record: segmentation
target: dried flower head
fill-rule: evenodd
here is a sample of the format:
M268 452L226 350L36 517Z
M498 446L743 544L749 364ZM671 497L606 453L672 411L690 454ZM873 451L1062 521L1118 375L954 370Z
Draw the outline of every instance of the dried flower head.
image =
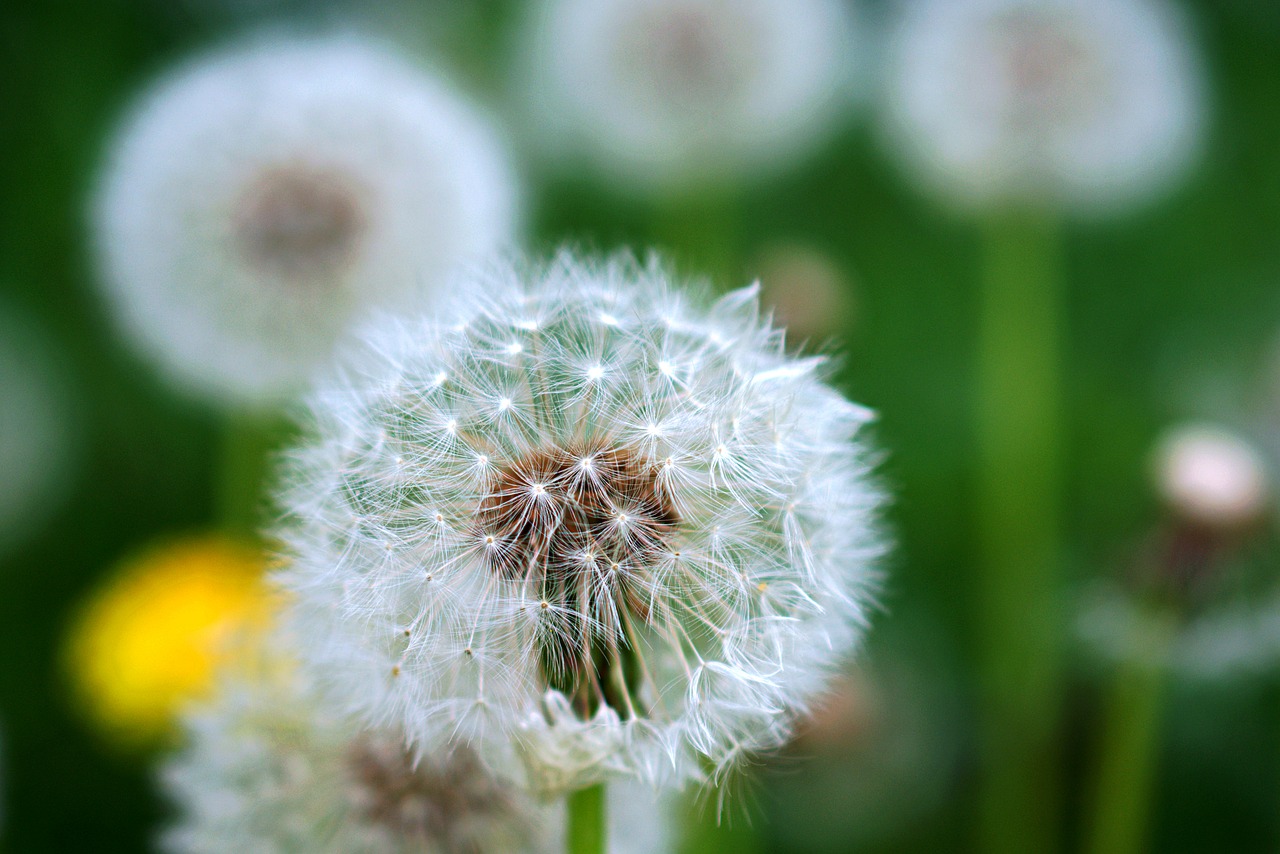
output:
M277 663L259 674L237 673L226 679L215 699L187 715L188 745L163 767L163 782L182 815L162 840L167 851L195 854L233 851L274 852L442 852L448 854L552 851L554 811L488 771L472 750L461 746L441 755L415 756L396 733L367 730L325 707L300 672Z
M1114 206L1152 193L1181 172L1196 151L1204 106L1200 70L1177 12L1162 0L920 0L905 16L887 64L887 103L894 150L902 153L921 179L960 205L977 206L1012 202L1051 202L1086 208Z
M851 74L854 30L848 6L838 0L547 0L541 3L530 50L538 125L553 132L562 148L579 149L594 157L602 168L639 189L662 190L718 182L782 165L813 145L837 112Z
M371 305L394 304L435 290L459 262L512 240L514 229L514 178L498 139L476 110L442 84L372 42L336 38L260 40L205 55L159 82L130 114L115 142L93 213L105 282L122 324L178 381L241 403L269 402L293 391L328 357L337 338Z
M821 382L821 360L786 357L781 334L759 318L755 289L735 292L714 303L677 289L666 269L622 258L591 264L565 254L543 268L498 268L457 288L464 293L446 320L415 319L373 327L342 377L313 395L316 435L297 451L287 478L289 568L283 575L305 636L319 638L304 654L368 721L397 724L423 749L455 737L507 746L514 735L535 787L564 791L610 776L676 783L699 776L702 760L726 766L744 752L774 746L785 738L792 718L856 641L867 614L870 565L881 548L873 520L881 495L869 481L867 452L856 436L871 415Z
M170 733L179 707L209 692L217 664L241 654L241 636L265 625L271 606L262 582L263 558L259 551L237 542L211 536L189 538L154 547L128 560L103 589L95 593L74 626L67 645L67 667L84 710L109 736L125 744L147 743Z

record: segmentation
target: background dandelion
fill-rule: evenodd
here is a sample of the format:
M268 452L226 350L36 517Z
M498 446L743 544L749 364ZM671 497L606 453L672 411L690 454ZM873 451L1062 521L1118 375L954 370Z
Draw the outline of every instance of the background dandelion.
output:
M267 674L231 667L214 699L185 716L188 743L163 769L164 788L180 808L180 816L164 837L164 850L189 854L224 851L230 846L262 852L311 851L553 852L555 809L536 802L509 781L492 775L466 746L415 757L398 731L371 731L345 718L317 699L309 682L290 665L286 646L277 645L259 665Z
M312 681L295 666L292 640L278 632L256 645L243 659L223 667L215 694L183 712L184 745L166 759L160 773L162 787L178 812L163 838L163 850L175 852L222 852L231 844L262 852L299 850L415 852L555 852L563 850L566 818L562 804L538 801L508 778L486 767L472 749L458 744L441 753L416 756L398 730L369 730L322 702ZM621 787L611 800L610 838L619 841L611 850L624 854L667 850L662 807L635 787Z
M335 340L367 309L433 293L456 265L514 239L515 181L500 140L484 118L443 83L408 64L380 43L348 36L313 39L264 36L194 60L158 82L128 117L111 150L93 214L104 283L118 318L131 337L177 381L242 405L276 402L301 387L332 350Z
M533 119L554 148L587 154L602 172L639 191L676 194L762 172L771 173L814 147L851 98L849 87L859 57L850 5L828 0L744 0L543 0L535 5L528 60Z
M1185 170L1198 147L1205 106L1198 58L1177 7L1162 0L926 0L907 6L886 66L885 106L892 150L921 181L957 204L973 208L1020 202L1086 208L1120 207L1162 189Z

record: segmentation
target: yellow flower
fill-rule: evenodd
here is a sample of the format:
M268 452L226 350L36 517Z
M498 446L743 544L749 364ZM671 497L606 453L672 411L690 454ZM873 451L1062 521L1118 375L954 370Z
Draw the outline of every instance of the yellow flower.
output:
M207 693L217 666L243 649L245 639L261 632L272 609L262 579L265 557L255 548L216 535L187 538L154 547L125 562L113 579L93 596L73 627L67 649L67 662L73 684L86 711L116 740L131 745L156 741L172 732L175 715L184 704Z

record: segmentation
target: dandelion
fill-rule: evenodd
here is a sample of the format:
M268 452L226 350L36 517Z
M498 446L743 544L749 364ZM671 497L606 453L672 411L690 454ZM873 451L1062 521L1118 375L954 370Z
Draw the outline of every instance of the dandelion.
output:
M232 850L289 851L467 852L542 852L562 849L563 807L534 799L511 778L485 766L474 751L462 745L428 757L415 754L395 730L367 730L326 704L306 671L295 667L292 641L277 633L238 666L225 669L214 697L188 710L184 718L187 743L166 761L161 772L164 788L181 815L163 837L164 849L183 854ZM653 798L637 797L634 790L620 790L611 832L622 843L613 849L618 852L667 850L666 822Z
M440 755L416 756L394 731L366 730L325 706L303 674L281 661L256 674L230 673L214 699L191 711L185 720L189 744L166 762L161 774L166 792L179 808L180 819L163 837L163 848L176 854L231 851L278 852L315 851L350 852L467 852L541 852L553 850L555 809L541 804L482 765L476 753L462 745Z
M1152 455L1153 484L1170 517L1154 535L1136 579L1139 589L1127 589L1118 584L1098 584L1084 594L1077 619L1077 634L1087 648L1108 663L1168 669L1188 678L1210 679L1266 670L1280 655L1280 611L1273 585L1265 581L1263 591L1253 590L1248 547L1254 536L1264 533L1263 523L1273 497L1266 462L1252 444L1232 431L1214 424L1192 423L1171 428L1160 438ZM1164 606L1153 610L1152 593Z
M1160 0L921 0L905 15L886 67L886 98L893 145L926 184L963 207L1046 201L1082 209L1117 205L1153 194L1185 169L1196 150L1204 110L1200 69L1177 11Z
M443 320L414 319L372 327L342 376L313 394L314 436L297 450L287 474L284 502L293 520L283 532L292 561L280 580L293 595L308 659L367 721L398 724L419 747L461 738L480 745L517 743L534 788L565 792L615 777L676 786L785 740L793 718L858 641L867 616L871 566L882 546L873 520L882 497L868 478L869 458L859 434L871 415L821 382L822 360L786 357L781 333L760 319L754 287L708 302L701 291L681 291L663 266L619 257L597 264L563 254L544 267L497 267L457 288L466 294Z
M0 550L11 550L40 529L65 493L75 454L69 396L53 347L28 317L0 304L0 401L0 474Z
M1136 850L1147 831L1153 765L1156 761L1163 702L1171 672L1197 675L1241 669L1266 660L1274 646L1275 621L1257 601L1216 612L1201 606L1220 597L1226 582L1240 589L1245 546L1269 503L1269 485L1262 459L1246 441L1221 428L1204 425L1184 425L1165 434L1152 458L1155 484L1169 511L1169 518L1154 532L1127 590L1118 585L1101 585L1087 598L1076 628L1088 647L1110 659L1116 672L1105 701L1099 744L1091 832L1093 851Z
M1214 426L1196 424L1182 426L1166 435L1159 444L1153 462L1156 484L1162 498L1176 516L1190 524L1213 531L1230 532L1244 528L1260 519L1270 505L1270 487L1266 465L1261 456L1249 443L1228 431Z
M271 403L297 388L328 355L335 341L369 305L390 305L432 292L458 263L513 239L513 177L497 136L475 109L441 82L385 51L379 44L346 36L319 39L262 39L204 56L161 80L131 113L115 140L93 211L100 262L113 307L124 327L177 381L240 404Z
M716 183L782 165L811 148L832 121L846 92L855 30L847 5L837 0L550 0L541 4L531 41L533 96L539 126L548 130L560 147L587 153L605 170L635 188L664 192Z
M85 711L114 739L126 744L148 743L171 733L176 713L183 704L204 695L212 685L215 666L240 654L239 636L262 627L271 608L261 581L263 559L255 549L217 537L192 537L156 547L132 559L87 604L72 630L66 652L68 670Z

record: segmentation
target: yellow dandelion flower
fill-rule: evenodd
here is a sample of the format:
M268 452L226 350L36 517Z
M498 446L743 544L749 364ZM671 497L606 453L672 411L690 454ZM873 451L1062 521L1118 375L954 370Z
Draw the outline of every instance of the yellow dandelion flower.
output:
M91 598L73 626L66 651L69 674L85 712L118 742L141 745L162 738L172 730L175 714L182 705L207 693L216 667L243 648L245 636L260 633L272 608L262 581L264 558L259 550L215 535L182 539L152 548L125 562L113 578Z

